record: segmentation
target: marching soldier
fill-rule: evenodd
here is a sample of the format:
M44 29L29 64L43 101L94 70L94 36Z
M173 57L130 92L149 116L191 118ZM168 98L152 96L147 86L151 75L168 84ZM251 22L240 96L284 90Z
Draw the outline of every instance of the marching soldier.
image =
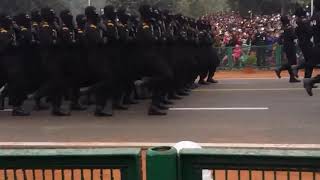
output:
M320 2L319 0L315 0L317 1L314 1L315 12L311 19L311 23L313 30L314 51L313 56L315 58L311 59L313 60L312 64L313 66L320 63L317 57L319 57L320 45ZM313 96L313 94L312 89L315 88L315 84L320 83L320 75L318 75L312 78L308 78L304 79L304 87L309 95L312 96Z
M25 111L22 107L23 103L26 98L26 86L24 82L25 72L24 73L23 59L21 55L21 49L24 45L24 41L23 37L22 32L25 36L26 32L30 26L30 22L26 21L24 25L26 27L20 26L22 27L14 27L13 21L10 16L4 15L0 15L0 47L2 56L1 61L3 67L6 74L7 81L8 85L9 97L9 102L13 107L12 116L27 116L31 114ZM22 46L18 47L18 41L20 41ZM17 34L20 33L19 39L17 39Z
M297 64L296 50L295 43L296 36L293 28L291 27L290 22L287 16L283 16L281 19L281 21L283 25L284 32L282 35L282 40L285 54L286 54L288 61L288 63L281 66L281 67L276 69L275 71L278 78L281 78L281 73L283 70L287 70L290 76L290 78L289 82L292 83L297 83L301 81L297 79L296 78L292 70L292 66Z

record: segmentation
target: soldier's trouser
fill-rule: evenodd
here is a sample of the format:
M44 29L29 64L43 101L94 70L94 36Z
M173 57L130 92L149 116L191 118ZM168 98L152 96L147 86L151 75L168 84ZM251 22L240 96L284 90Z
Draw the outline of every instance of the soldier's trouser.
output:
M64 68L62 62L64 60L59 57L58 51L52 49L42 56L43 63L46 70L47 76L48 74L48 79L46 83L40 88L36 96L40 98L48 95L51 100L52 107L55 109L59 108L62 104L63 96L65 94L66 88L66 77L64 77L64 73L63 72Z
M24 100L26 99L26 83L24 78L25 78L24 74L22 61L20 57L14 55L10 55L3 58L4 65L7 73L8 83L9 94L10 104L15 107L18 107L22 105Z
M313 65L308 63L309 62L304 62L306 63L301 63L297 68L298 70L303 69L305 70L305 73L304 78L310 78L312 77L313 69Z
M313 69L314 65L312 61L313 57L312 58L313 54L312 48L313 48L309 43L304 45L305 44L300 45L300 48L303 54L305 61L304 63L300 64L297 68L298 70L303 69L305 69L305 78L310 78L312 77Z
M114 75L111 68L110 61L107 60L104 55L104 49L98 49L90 49L88 56L89 70L93 75L94 81L97 82L92 89L96 98L96 105L100 107L104 107L106 104L107 99L111 98L113 94L113 75Z
M147 67L152 73L152 77L149 83L150 87L152 87L153 91L153 95L152 102L153 104L157 104L161 100L162 92L166 92L170 91L170 90L173 85L173 77L174 77L172 68L169 65L166 61L162 59L157 57L153 57L153 61L146 62Z

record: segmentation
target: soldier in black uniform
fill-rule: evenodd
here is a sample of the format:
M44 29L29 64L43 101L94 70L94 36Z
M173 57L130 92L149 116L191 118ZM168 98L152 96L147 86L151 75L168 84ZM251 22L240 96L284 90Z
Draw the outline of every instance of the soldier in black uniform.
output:
M203 53L203 59L205 59L204 69L200 75L200 78L199 83L205 85L208 83L217 83L217 81L213 79L216 70L220 63L220 61L216 51L212 46L214 42L210 24L209 25L206 21L200 20L199 21L198 28L200 29L201 37ZM207 76L207 83L204 81Z
M71 105L70 109L72 110L81 111L87 109L79 103L81 82L80 84L79 80L79 76L81 76L81 72L79 71L79 67L81 63L81 57L79 57L77 53L82 54L76 45L76 33L80 33L76 29L74 24L73 17L69 9L61 11L60 16L61 22L61 26L59 31L60 39L60 44L59 46L61 54L60 59L61 57L60 66L62 69L63 74L65 78L64 80L67 85L69 90L68 94L71 100Z
M102 33L104 30L101 25L99 16L97 12L95 7L90 6L85 9L85 14L87 18L87 23L85 29L86 36L88 57L87 61L88 65L88 71L90 74L90 76L95 84L92 88L93 93L96 98L96 105L95 116L113 116L112 108L109 104L106 106L108 100L112 100L113 76L111 69L110 62L108 62L105 56L105 51L106 49Z
M160 104L163 96L163 92L168 92L173 79L173 73L169 65L166 61L159 56L158 52L159 48L158 43L159 31L154 29L154 21L152 18L152 8L148 5L142 5L139 9L141 16L141 23L139 26L137 34L138 48L137 47L139 58L136 67L139 72L144 76L152 77L148 83L152 89L153 95L151 104L149 108L149 115L166 115L166 112L160 110L167 108Z
M195 59L195 47L193 43L193 39L190 37L194 35L190 28L188 29L188 25L185 17L180 14L176 14L174 18L173 25L172 23L173 28L174 38L173 53L172 51L174 66L174 79L175 77L174 89L169 95L169 99L177 100L182 99L181 95L182 97L190 94L184 90L185 86L189 79L192 74L192 71L190 71L190 67ZM189 37L188 35L188 31L189 29Z
M33 97L36 101L40 99L47 96L49 97L52 105L52 109L51 114L57 116L65 116L69 115L69 112L64 112L61 108L63 97L65 93L66 87L64 80L63 68L61 67L62 59L58 56L60 56L61 50L59 47L59 40L58 33L60 33L60 28L57 19L56 15L53 9L47 7L40 10L41 11L42 20L39 27L39 37L40 49L42 64L48 78L47 77L46 81L35 94Z
M4 51L6 46L5 44L0 42L0 87L3 88L4 88L6 83L7 83L7 75L6 75L4 66L3 61L3 56L5 51ZM4 33L8 30L6 30L1 26L5 26L2 24L4 24L6 15L4 14L0 14L0 36L2 39L5 34ZM2 91L0 94L0 110L3 110L5 107L5 98L6 94Z
M311 19L311 25L313 29L313 42L314 40L313 56L312 60L311 65L316 66L314 65L319 64L319 62L318 58L320 54L320 11L320 2L319 0L315 0L317 1L314 1L314 5L315 9L314 8L314 13ZM308 78L304 79L304 87L309 95L312 96L313 96L313 94L312 89L316 87L315 86L316 83L320 83L320 75L318 75L312 78Z
M37 90L45 84L47 79L47 74L44 68L42 59L41 54L40 39L39 32L42 20L41 14L39 10L33 10L31 13L31 19L32 23L31 27L32 35L32 43L27 52L28 62L26 65L27 72L29 80L29 87L30 92L33 92ZM41 104L41 99L40 97L36 99L35 100L35 107L34 109L39 111L48 109L50 108L42 103Z
M295 43L296 36L293 28L291 27L290 22L287 16L284 16L280 18L283 25L284 32L281 37L282 42L283 40L283 45L284 51L287 57L288 61L288 63L283 65L279 68L278 67L275 71L278 78L281 78L281 73L283 70L287 70L290 76L290 78L289 82L292 83L296 83L301 81L297 79L296 78L292 70L292 66L297 64L296 50Z
M313 32L312 28L310 24L310 20L306 17L306 11L301 7L300 7L296 10L297 22L296 34L298 38L298 44L303 54L305 61L305 62L296 67L293 67L294 72L296 77L298 76L298 70L301 69L305 69L305 78L310 78L312 77L313 67L312 62L313 62L312 58L314 58L313 55L313 44L311 41L312 35L313 37Z
M211 26L209 22L206 22L206 26L207 42L209 57L208 75L207 82L212 83L218 83L218 81L214 79L214 76L217 69L220 64L220 60L216 49L212 47L215 40L214 39L212 32Z
M117 11L117 16L119 20L116 25L117 27L119 38L117 45L118 46L119 60L117 64L116 72L116 84L118 84L118 88L119 90L117 103L115 107L119 109L127 109L126 105L135 104L139 103L134 99L134 82L137 78L132 70L130 65L130 61L133 61L135 55L134 44L136 31L135 22L132 22L133 18L127 11L126 7L120 7Z
M28 27L22 27L20 28L13 24L13 20L9 16L5 15L0 15L0 39L1 59L1 65L5 72L6 80L8 84L9 102L13 107L12 116L27 116L31 113L26 112L22 107L23 102L26 98L26 87L24 79L25 75L23 63L24 58L22 56L21 48L23 48L24 44L22 37L23 37L22 32L24 35ZM22 46L18 46L19 40ZM17 34L21 35L17 39ZM28 26L27 21L25 26Z
M120 110L126 110L129 108L122 103L124 102L126 78L123 69L126 59L120 55L124 52L122 48L123 46L122 42L126 37L126 30L125 25L118 21L117 12L114 6L110 5L104 6L104 13L102 17L103 23L105 27L103 32L105 43L105 52L104 54L107 62L109 63L110 71L112 70L113 79L112 91L111 91L113 99L109 100L113 102L113 108ZM119 33L121 33L121 41L120 38Z

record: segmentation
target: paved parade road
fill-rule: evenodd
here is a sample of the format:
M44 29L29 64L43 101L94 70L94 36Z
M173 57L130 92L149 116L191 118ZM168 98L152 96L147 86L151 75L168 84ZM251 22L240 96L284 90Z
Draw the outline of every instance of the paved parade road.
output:
M190 96L181 101L178 101L166 117L151 117L146 115L146 107L147 101L131 107L129 111L123 112L116 112L113 118L97 118L88 112L74 112L72 117L60 118L49 116L49 112L34 112L32 116L25 118L10 117L8 112L0 112L0 142L7 142L177 142L183 140L190 140L203 143L238 143L307 144L320 144L320 91L315 90L315 97L308 97L302 88L302 84L291 85L285 80L260 80L245 79L241 80L221 80L219 84L202 87L198 89Z

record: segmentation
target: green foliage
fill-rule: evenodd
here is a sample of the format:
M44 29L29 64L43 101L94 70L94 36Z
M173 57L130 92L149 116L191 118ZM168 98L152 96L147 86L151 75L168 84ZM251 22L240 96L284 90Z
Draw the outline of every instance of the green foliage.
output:
M251 53L248 57L246 63L248 65L252 65L256 64L257 60L257 58L255 54L253 53Z
M264 12L260 9L271 9L278 12L281 5L280 1L288 3L291 2L297 2L305 5L310 3L310 0L91 0L91 5L95 6L98 8L103 8L107 4L112 4L118 7L123 5L129 7L129 9L137 9L140 4L144 2L163 8L171 9L177 12L190 16L194 17L198 17L215 12L221 11L240 10L244 15L248 15L248 10L254 10L254 12ZM49 6L59 11L65 8L70 8L75 14L82 13L84 9L88 4L88 0L3 0L2 6L0 6L0 12L8 12L14 14L18 12L29 11L36 8L40 8L45 6Z
M176 8L177 12L179 12L193 17L197 17L205 15L213 12L222 11L228 11L231 9L227 0L176 0Z

